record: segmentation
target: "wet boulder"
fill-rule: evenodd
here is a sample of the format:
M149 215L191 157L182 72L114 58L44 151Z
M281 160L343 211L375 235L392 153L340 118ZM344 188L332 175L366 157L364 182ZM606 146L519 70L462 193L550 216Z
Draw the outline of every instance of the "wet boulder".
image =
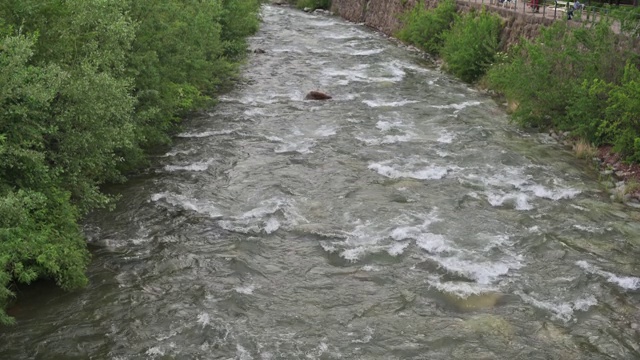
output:
M257 54L264 54L267 52L263 49L258 48L253 51L253 52Z
M286 5L288 4L286 0L271 0L271 4L274 5Z
M329 95L325 93L318 91L311 91L305 96L305 100L326 100L331 99L333 98Z

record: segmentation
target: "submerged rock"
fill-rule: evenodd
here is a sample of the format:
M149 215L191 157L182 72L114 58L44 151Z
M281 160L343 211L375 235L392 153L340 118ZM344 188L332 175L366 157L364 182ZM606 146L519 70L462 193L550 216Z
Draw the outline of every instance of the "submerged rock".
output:
M465 321L465 327L475 333L486 335L493 337L497 337L507 341L511 339L514 335L514 329L508 321L502 317L490 314L480 314Z
M332 96L329 95L325 93L318 91L311 91L305 96L305 100L323 100L332 99Z
M453 294L444 292L443 294L448 303L452 305L460 311L468 311L495 307L496 305L502 297L502 293L490 292L478 294L473 294L463 297Z

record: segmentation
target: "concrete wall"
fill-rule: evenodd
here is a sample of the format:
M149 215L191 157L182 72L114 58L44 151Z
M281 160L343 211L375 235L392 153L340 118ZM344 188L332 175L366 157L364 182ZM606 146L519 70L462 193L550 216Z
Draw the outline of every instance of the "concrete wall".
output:
M418 0L332 0L332 11L350 21L362 23L392 36L401 26L399 16L404 12L413 8ZM541 26L551 24L554 20L547 18L536 17L503 8L493 8L488 9L504 19L505 27L502 33L501 43L504 49L518 42L521 37L532 38L538 35ZM482 5L458 0L458 7L460 11L467 11L473 7L480 9ZM425 7L432 8L437 5L438 0L424 0Z

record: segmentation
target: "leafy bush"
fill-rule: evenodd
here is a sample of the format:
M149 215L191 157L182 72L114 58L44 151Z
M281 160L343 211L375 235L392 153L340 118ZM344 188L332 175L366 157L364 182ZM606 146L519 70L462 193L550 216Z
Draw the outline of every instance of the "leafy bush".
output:
M455 22L451 30L444 35L444 43L441 53L447 70L467 82L472 82L479 78L493 62L499 47L499 38L502 27L500 18L483 10L478 13L473 11L466 14Z
M456 10L456 4L454 0L444 0L439 2L436 8L431 10L426 10L421 0L418 2L414 8L401 16L403 27L396 35L399 39L412 44L434 55L438 55L444 41L444 34L452 25L458 17Z
M100 191L101 184L126 180L123 174L145 164L144 149L166 142L182 116L193 110L212 104L216 94L236 77L239 62L246 53L246 37L258 28L259 0L203 0L195 2L171 0L7 0L0 2L0 109L0 202L0 324L12 321L2 310L13 294L12 289L19 283L29 283L40 277L52 279L65 289L82 286L87 280L83 272L90 258L76 220L92 209L109 206L113 199Z
M591 28L573 28L565 22L556 22L551 26L543 29L540 36L534 41L523 40L519 46L513 48L503 62L497 64L489 69L486 79L490 86L504 93L507 98L520 104L513 114L515 120L523 124L543 127L556 126L568 130L573 130L577 124L585 121L581 117L579 107L587 105L583 100L587 90L581 89L585 81L590 82L597 79L610 83L619 83L622 76L624 64L630 56L629 51L621 50L632 48L620 43L620 39L611 30L611 24L603 20ZM582 113L588 114L592 111L584 108Z
M613 140L614 150L620 152L628 161L640 162L640 72L637 66L629 62L626 66L621 84L618 86L609 85L611 89L608 94L603 127L610 133Z
M296 5L296 7L300 9L309 8L313 10L318 9L330 9L331 5L331 0L297 0Z

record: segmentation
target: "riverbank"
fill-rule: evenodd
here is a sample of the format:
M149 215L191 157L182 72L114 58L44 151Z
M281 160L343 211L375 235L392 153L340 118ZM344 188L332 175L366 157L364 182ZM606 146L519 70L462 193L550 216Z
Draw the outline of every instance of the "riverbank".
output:
M16 327L0 329L2 360L39 358L190 358L287 359L565 359L638 358L635 343L640 316L638 255L640 251L640 225L623 205L607 200L594 176L585 174L585 165L544 137L518 129L494 100L463 83L422 64L418 57L366 28L335 17L320 17L286 8L264 6L261 30L250 39L250 49L263 49L265 53L252 53L242 70L243 84L220 97L217 106L187 122L171 148L155 159L148 173L127 183L114 211L95 212L84 224L95 255L87 273L91 285L79 292L40 293L18 308ZM306 92L318 88L334 96L326 102L304 100Z
M516 67L503 66L488 77L492 88L499 87L511 97L519 96L519 100L510 103L526 103L523 110L513 107L506 107L515 120L525 126L540 128L561 129L548 131L557 141L577 150L577 157L583 157L584 148L593 148L587 143L599 143L599 147L589 150L593 155L589 157L595 162L603 182L612 199L636 207L640 198L637 183L639 179L637 161L629 163L631 158L636 158L635 147L626 139L634 133L633 126L624 121L615 126L605 125L617 122L615 113L622 108L632 111L633 105L622 100L627 97L633 98L633 83L623 83L623 78L634 78L633 69L622 69L627 57L620 52L614 32L608 33L591 28L581 29L563 20L545 19L524 12L520 13L493 8L490 13L497 14L503 19L503 28L500 34L500 57L481 60L487 62L513 61L509 49L522 41L530 43L522 49L535 52L555 52L554 49L572 47L583 42L578 48L593 49L581 55L581 51L572 51L573 60L568 62L549 55L526 75L516 75L523 70L528 70L531 59L525 59ZM402 28L401 16L417 6L416 1L382 0L348 2L335 0L332 9L348 20L362 23L392 37ZM428 0L424 5L428 12L415 13L404 21L416 22L437 21L437 17L430 20L426 15L441 2ZM549 76L553 68L575 69L575 62L588 68L593 63L592 70L582 70ZM458 1L458 11L463 13L479 9L481 4ZM540 78L536 90L522 88L521 84L530 83L531 76ZM598 63L617 63L617 68L598 70ZM617 98L620 103L616 105L602 102L603 97ZM589 123L586 117L603 117L600 124ZM541 101L530 101L544 93L554 94ZM442 60L431 55L424 55L442 67ZM539 42L550 42L547 48L536 45L539 37L546 37ZM563 35L565 31L571 34L581 32L574 40ZM585 100L576 104L569 94ZM618 152L613 151L614 147L604 139L612 139ZM592 89L581 89L585 80ZM560 84L559 89L548 88L553 83ZM483 78L482 89L487 87L487 79ZM567 108L567 112L546 109L561 109ZM409 45L409 49L419 51L415 46ZM494 95L496 91L481 89ZM415 32L420 33L426 30L417 28ZM606 19L599 20L608 27ZM627 159L623 158L619 153L626 153ZM626 42L633 48L635 42ZM426 38L428 48L433 47ZM548 69L547 64L556 64ZM567 134L561 137L555 134ZM493 66L489 70L495 70Z
M112 207L119 195L105 193L102 188L105 184L124 183L129 175L149 166L148 150L170 143L183 118L194 111L212 106L222 90L237 79L239 69L246 56L246 38L259 29L260 0L241 0L217 2L196 2L136 0L103 1L97 0L66 1L21 0L0 5L0 127L0 307L0 324L10 324L13 320L2 309L15 296L20 284L29 284L40 279L49 279L65 290L81 288L87 285L86 269L92 259L80 224L91 211Z

